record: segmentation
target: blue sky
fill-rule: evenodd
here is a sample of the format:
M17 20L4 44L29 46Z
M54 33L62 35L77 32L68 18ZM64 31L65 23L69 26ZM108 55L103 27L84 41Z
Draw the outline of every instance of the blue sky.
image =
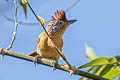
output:
M90 61L85 58L85 51L84 44L85 42L90 46L93 48L96 53L97 56L101 57L105 57L105 56L109 57L113 57L120 54L120 36L119 38L120 30L120 0L81 0L79 3L66 13L68 19L75 19L78 21L77 22L69 26L63 37L64 43L63 52L66 57L70 63L71 65L75 65L77 67L86 63ZM4 62L0 62L0 80L35 80L39 79L46 80L69 80L69 73L67 73L63 71L58 70L54 71L51 70L53 69L42 65L38 65L36 68L33 63L22 60L7 56L5 56ZM44 30L38 25L32 25L34 26L27 25L23 25L19 24L17 34L17 36L12 49L10 50L17 52L22 53L27 55L30 52L36 49L36 40L38 36ZM13 0L9 0L9 2L4 1L6 0L1 0L0 3L0 48L6 48L9 44L11 40L13 34L14 28L14 23L6 20L3 16L4 15L5 15L13 19L14 13L14 5L12 1ZM32 1L34 0L29 0L30 3L32 7L37 14L41 16L45 19L45 21L49 20L56 10L65 9L75 1L73 0L47 0L43 1L39 0ZM26 20L24 17L24 13L20 5L18 3L18 18L17 16L18 21L29 22L38 22L28 8L28 17ZM73 76L73 80L78 80L80 76ZM65 64L62 59L58 62L61 64Z

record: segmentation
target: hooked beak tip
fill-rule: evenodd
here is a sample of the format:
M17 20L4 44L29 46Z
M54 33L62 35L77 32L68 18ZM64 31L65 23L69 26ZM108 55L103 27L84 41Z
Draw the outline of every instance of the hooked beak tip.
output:
M68 24L72 24L76 22L78 20L70 20L69 19Z

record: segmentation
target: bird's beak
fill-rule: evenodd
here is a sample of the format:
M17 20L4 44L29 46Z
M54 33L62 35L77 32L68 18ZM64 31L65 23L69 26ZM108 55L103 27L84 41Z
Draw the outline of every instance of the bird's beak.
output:
M68 23L69 25L74 23L78 20L69 20Z

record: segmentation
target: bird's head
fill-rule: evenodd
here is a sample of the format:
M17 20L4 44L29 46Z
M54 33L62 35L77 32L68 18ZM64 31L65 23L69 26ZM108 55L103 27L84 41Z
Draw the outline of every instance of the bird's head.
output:
M62 10L59 12L57 9L57 13L56 11L55 16L52 16L52 19L55 20L59 20L64 22L68 25L72 24L78 20L67 20L65 12Z
M47 31L51 33L49 34L57 35L55 36L60 35L62 36L70 24L72 24L76 22L78 20L67 20L65 12L62 10L61 11L57 11L55 14L55 16L52 16L52 20L50 22L47 27Z

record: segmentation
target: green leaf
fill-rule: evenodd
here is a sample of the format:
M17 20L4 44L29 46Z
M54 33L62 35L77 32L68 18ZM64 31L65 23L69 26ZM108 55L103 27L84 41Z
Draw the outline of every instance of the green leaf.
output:
M93 60L97 58L98 58L95 53L93 49L86 44L88 43L83 44L85 45L86 56L89 60Z
M103 65L101 66L95 66L89 69L88 72L99 76L103 76L109 72L114 66L115 65ZM82 77L78 80L91 80L93 79L89 79L85 77Z
M106 74L108 71L109 73L109 69L110 70L115 66L110 64L109 64L107 65L102 65L100 69L96 72L96 75L102 76Z
M102 67L100 66L95 66L91 68L87 71L94 74Z
M101 65L112 64L117 63L117 62L116 58L106 57L100 57L102 58L98 58L94 60L93 60L90 62L84 65L79 67L79 69L82 68L90 67L95 66Z
M21 0L19 0L19 2L23 9L24 10L25 18L27 18L27 6L24 4L22 4Z
M90 73L94 74L98 71L101 66L95 66L91 68L87 71ZM91 80L93 79L89 79L85 77L82 77L78 80Z
M104 70L107 65L102 65L95 74L98 75L100 75L103 70Z
M107 73L102 77L112 80L117 76L120 74L120 68L117 66L114 67Z
M115 56L115 57L120 63L120 56Z

